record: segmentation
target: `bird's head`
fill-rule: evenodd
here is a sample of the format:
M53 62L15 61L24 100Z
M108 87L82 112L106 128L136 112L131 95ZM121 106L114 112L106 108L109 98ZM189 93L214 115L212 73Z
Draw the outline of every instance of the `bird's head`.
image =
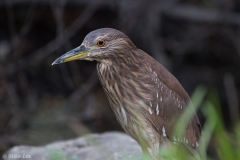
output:
M100 62L107 61L112 58L116 58L122 54L126 53L131 49L137 48L135 46L129 38L123 33L117 30L109 28L101 28L103 29L98 29L91 32L86 36L81 45L71 50L55 60L52 64L52 65L71 61L76 60L87 60L91 61L95 60Z

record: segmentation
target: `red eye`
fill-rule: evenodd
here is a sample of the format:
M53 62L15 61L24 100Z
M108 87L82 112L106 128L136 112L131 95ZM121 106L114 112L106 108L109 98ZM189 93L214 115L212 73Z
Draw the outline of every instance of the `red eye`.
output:
M99 40L97 43L97 44L99 47L103 47L105 45L106 41L104 40Z

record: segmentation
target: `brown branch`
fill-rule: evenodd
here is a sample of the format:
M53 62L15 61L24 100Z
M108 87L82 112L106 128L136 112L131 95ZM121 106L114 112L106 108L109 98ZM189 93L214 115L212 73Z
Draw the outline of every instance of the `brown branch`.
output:
M221 10L213 9L209 9L203 8L187 5L177 5L170 8L164 9L163 12L166 16L168 16L179 19L182 19L195 22L208 23L220 23L234 25L240 25L240 14L226 11L227 12L225 12Z
M12 5L28 5L30 3L42 3L44 5L49 5L49 0L8 0L6 1L10 1ZM67 4L68 3L72 5L85 5L91 3L91 0L68 0ZM111 0L105 0L100 3L104 4L108 4L115 1ZM0 6L5 6L5 2L4 1L0 1ZM58 1L59 0L55 0L56 4Z

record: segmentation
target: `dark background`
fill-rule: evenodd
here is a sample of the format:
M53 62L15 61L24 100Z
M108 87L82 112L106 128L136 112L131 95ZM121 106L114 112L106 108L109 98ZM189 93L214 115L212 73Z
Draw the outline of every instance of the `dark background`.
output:
M107 101L97 76L96 69L96 62L78 61L52 66L52 62L67 51L80 45L83 39L87 33L98 28L107 27L115 28L124 32L130 37L137 47L147 52L172 72L191 96L198 85L204 85L217 91L220 101L226 127L230 128L239 118L240 63L240 2L236 0L121 0L57 0L0 0L0 154L15 145L42 145L57 140L67 139L93 132L101 132L115 130L122 130L115 118ZM200 113L200 120L204 121Z

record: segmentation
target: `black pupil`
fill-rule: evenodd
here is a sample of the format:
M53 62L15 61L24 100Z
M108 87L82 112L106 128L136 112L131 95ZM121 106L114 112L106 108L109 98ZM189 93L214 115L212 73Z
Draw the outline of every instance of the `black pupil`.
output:
M99 45L103 45L104 42L103 41L99 41Z

